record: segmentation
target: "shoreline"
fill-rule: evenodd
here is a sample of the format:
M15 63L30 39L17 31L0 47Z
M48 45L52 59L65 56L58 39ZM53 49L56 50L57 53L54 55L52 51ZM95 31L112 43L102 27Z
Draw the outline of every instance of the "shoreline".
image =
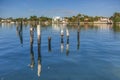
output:
M103 22L79 22L81 24L120 24L120 22L111 23ZM55 23L47 22L50 24L78 24L78 22L71 22L63 23L59 22L61 23ZM0 22L1 23L19 23L17 21L15 22ZM30 23L30 21L25 21L27 22L22 22L25 23ZM41 22L45 24L47 23L45 22Z

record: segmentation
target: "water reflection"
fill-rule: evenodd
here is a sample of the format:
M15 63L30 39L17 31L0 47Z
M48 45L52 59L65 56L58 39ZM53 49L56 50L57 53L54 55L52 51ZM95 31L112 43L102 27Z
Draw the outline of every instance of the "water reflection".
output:
M31 79L32 76L35 80L37 75L39 79L39 77L42 79L52 79L56 76L58 75L62 75L62 79L66 79L66 73L74 73L69 75L67 75L72 77L73 79L75 75L78 78L80 78L79 74L83 74L84 78L81 79L86 79L86 75L91 75L88 77L97 78L93 76L97 74L99 80L99 75L100 75L104 72L109 75L106 76L110 76L114 73L113 72L109 70L113 68L119 67L118 57L118 53L120 52L119 48L120 38L115 39L113 31L117 32L117 33L116 37L120 37L118 32L119 32L120 27L119 26L115 26L111 28L106 28L106 24L101 30L100 26L96 27L88 26L88 30L83 29L79 26L73 28L69 26L67 26L63 29L62 27L60 32L59 30L57 34L58 35L52 35L52 40L53 38L56 44L52 44L52 49L53 47L55 51L52 51L53 54L49 54L47 48L47 39L49 35L49 33L48 33L43 36L41 34L41 28L39 24L36 28L32 26L26 28L30 30L24 30L27 31L31 31L27 33L26 38L29 37L30 40L26 39L26 42L29 42L29 45L25 44L24 48L16 48L14 47L19 44L17 42L13 44L7 45L3 44L6 42L8 36L10 36L9 33L6 33L6 28L3 32L5 33L2 37L6 36L4 39L0 37L1 41L0 43L4 46L2 47L1 45L1 50L3 54L1 56L1 61L3 65L1 65L1 71L0 71L2 75L0 76L7 76L6 80L11 78L15 80L21 76L25 76L24 75L19 73L25 73L29 74L25 78ZM15 49L20 53L24 50L22 57L18 58L19 54L12 54L13 58L12 59L11 55L6 55L12 52L12 53L16 53ZM64 47L64 55L54 54L57 51L60 51L60 43L61 45L61 49L62 51ZM26 69L26 65L21 66L21 65L22 64L15 65L17 64L15 63L20 61L21 64L24 61L24 64L28 64L28 61L30 65L31 66ZM14 36L10 38L8 38L8 41L14 40L14 42L16 41L16 37ZM10 74L6 71L11 71L11 67L13 67L13 74ZM18 32L19 35L20 26L19 26L15 28ZM5 61L12 63L12 65L7 65ZM45 27L42 27L45 29L42 29L43 33L46 33ZM29 54L28 58L25 58L26 54L27 53ZM10 61L14 61L15 56L17 61L14 62L14 63ZM113 66L106 70L107 66ZM50 25L49 31L53 30ZM12 77L15 75L19 75L19 77ZM109 31L101 31L105 29L105 30L108 29ZM43 37L42 42L41 44L41 36ZM56 75L55 69L59 74ZM50 70L46 70L47 66L51 66L47 68ZM72 67L74 71L75 72L71 72ZM28 52L28 48L30 48L30 52ZM34 46L34 43L36 43L37 46ZM33 72L30 70L34 68ZM67 58L64 56L68 55L68 57ZM97 29L99 31L97 31L93 29ZM34 35L34 32L36 33L38 34ZM81 49L77 51L76 50L76 49ZM7 56L10 57L10 58L6 58ZM100 70L96 72L95 70ZM60 37L61 43L59 40ZM76 53L80 53L81 54L76 54ZM115 63L113 64L109 64L110 63ZM60 66L64 66L65 67L60 67ZM23 26L23 30L25 29ZM10 32L14 31L14 29ZM36 50L38 51L34 51L34 49ZM92 71L92 75L90 74ZM104 76L107 78L110 78L108 77ZM12 47L9 49L7 48ZM4 67L7 66L9 67ZM102 72L100 71L103 70Z
M41 47L39 43L38 44L38 77L40 77L41 71Z
M114 24L113 27L112 27L114 32L120 32L120 24Z
M23 28L22 21L19 25L19 22L16 26L16 30L18 37L19 35L20 43L23 44Z
M38 77L40 77L41 71L41 32L40 25L37 25L37 35L38 49L38 62L37 60L38 64L37 69L37 73ZM30 51L31 61L30 65L31 69L33 69L35 64L34 53L33 49L34 37L34 28L31 24L30 29Z
M34 29L32 25L30 27L30 50L31 62L30 66L33 70L34 66L35 63L34 58L33 45L34 39Z
M101 30L109 30L114 26L111 24L95 24L94 23L93 28L97 28L96 27Z
M52 24L52 28L56 31L59 31L60 29L59 25L60 26L59 24Z
M1 26L0 27L12 28L14 27L14 23L0 23Z
M64 34L64 30L66 30L66 42L67 40L66 45L66 54L68 57L69 53L69 32L68 28L66 24L62 24L61 27L60 33L61 37L61 52L65 51L64 50L64 37L65 39Z

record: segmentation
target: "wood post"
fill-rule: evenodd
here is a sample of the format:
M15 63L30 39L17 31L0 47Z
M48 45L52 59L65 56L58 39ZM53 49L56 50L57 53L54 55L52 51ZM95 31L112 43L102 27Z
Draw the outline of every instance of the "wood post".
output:
M48 51L51 51L51 37L49 35L48 40Z

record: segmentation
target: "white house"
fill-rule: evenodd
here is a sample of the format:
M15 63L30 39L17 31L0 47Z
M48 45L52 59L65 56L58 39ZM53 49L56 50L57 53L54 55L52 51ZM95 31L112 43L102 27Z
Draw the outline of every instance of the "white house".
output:
M100 20L101 22L105 22L109 21L109 18L105 17L101 17Z
M94 22L94 23L98 23L109 24L109 23L112 24L113 22L113 21L109 19L111 18L106 17L101 17L99 20Z
M55 24L62 23L67 23L67 20L66 19L59 16L55 16L57 17L53 17L52 20L53 25L55 22Z

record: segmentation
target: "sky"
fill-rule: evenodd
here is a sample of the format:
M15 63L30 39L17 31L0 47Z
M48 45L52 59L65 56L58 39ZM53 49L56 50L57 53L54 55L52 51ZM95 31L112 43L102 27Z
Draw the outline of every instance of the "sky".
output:
M11 17L15 18L22 17L27 17L35 15L39 17L40 16L49 16L47 17L60 16L62 17L67 16L71 16L79 14L77 13L85 14L91 16L103 16L108 17L112 16L114 12L120 12L120 0L0 0L0 17L4 18Z

